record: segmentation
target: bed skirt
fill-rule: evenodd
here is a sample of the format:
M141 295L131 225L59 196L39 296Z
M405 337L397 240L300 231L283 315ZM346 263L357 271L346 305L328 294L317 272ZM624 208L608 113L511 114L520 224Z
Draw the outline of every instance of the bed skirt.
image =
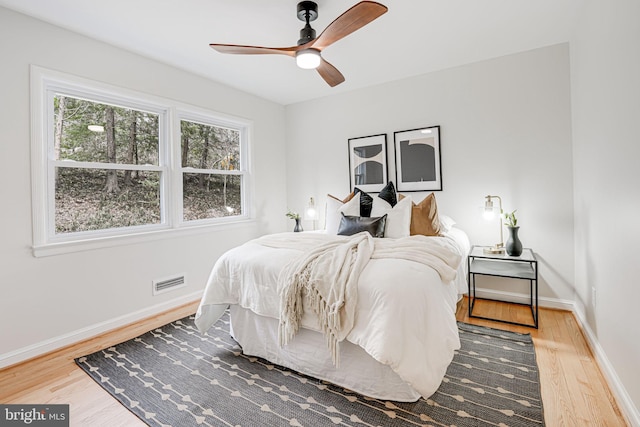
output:
M360 347L345 340L340 343L340 364L338 368L333 365L331 356L322 333L302 328L290 343L281 348L278 343L278 319L258 315L249 310L236 305L231 305L231 334L241 346L244 354L263 358L269 361L318 379L325 380L342 387L373 398L403 402L413 402L421 398L420 394L404 381L388 366L377 361Z

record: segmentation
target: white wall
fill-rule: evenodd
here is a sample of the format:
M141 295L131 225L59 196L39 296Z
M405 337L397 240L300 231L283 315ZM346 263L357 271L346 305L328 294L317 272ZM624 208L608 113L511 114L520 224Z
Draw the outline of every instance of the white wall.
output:
M581 13L571 45L571 76L574 148L576 301L602 353L598 355L607 359L615 371L609 373L614 381L620 381L628 393L618 397L623 405L636 408L629 415L635 425L640 426L640 368L640 334L637 327L638 314L640 265L637 251L640 240L640 169L638 162L640 151L639 125L640 118L640 3L636 0L616 0L609 2L589 0ZM592 289L596 291L596 300L592 299Z
M439 211L453 217L468 234L473 244L494 244L498 239L498 225L484 222L479 213L486 194L502 196L505 210L517 209L523 244L534 249L540 262L541 285L540 294L548 303L571 300L573 296L573 206L569 60L568 44L563 44L427 74L378 86L286 107L287 141L287 194L289 207L302 210L310 196L323 201L327 192L343 198L349 191L347 138L386 133L389 153L393 153L393 132L433 125L441 125L443 191L436 193ZM528 281L499 281L498 291L528 293ZM395 181L394 161L391 154L389 176ZM414 201L419 202L427 193L413 193ZM479 285L490 287L486 280Z
M0 332L0 367L69 340L73 340L100 327L113 326L114 319L124 321L176 303L196 299L204 287L208 273L215 260L222 252L255 236L284 229L286 222L283 212L286 201L283 191L271 191L285 188L284 158L284 107L275 104L165 65L10 11L0 8L0 160ZM31 222L29 64L37 65L109 84L173 99L211 110L252 120L254 125L252 159L255 185L257 220L241 226L221 228L187 236L168 238L150 242L34 259L31 253L32 233ZM187 273L188 287L153 297L151 291L151 279L166 277L178 273Z

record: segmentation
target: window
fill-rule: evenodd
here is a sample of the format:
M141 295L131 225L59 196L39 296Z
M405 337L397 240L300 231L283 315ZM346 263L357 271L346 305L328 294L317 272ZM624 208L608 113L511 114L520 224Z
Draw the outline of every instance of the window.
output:
M53 196L54 200L53 227L56 235L163 223L159 190L164 171L159 165L159 114L75 98L64 93L54 93L53 158L50 162L53 172Z
M65 75L32 66L32 88L34 251L35 255L72 250L74 245L90 243L100 246L106 241L117 242L117 238L143 237L162 230L173 231L248 219L248 122L166 100Z
M200 123L190 120L181 120L181 150L183 194L183 220L188 221L219 217L234 216L242 213L242 174L240 162L241 158L241 136L239 130L208 124Z

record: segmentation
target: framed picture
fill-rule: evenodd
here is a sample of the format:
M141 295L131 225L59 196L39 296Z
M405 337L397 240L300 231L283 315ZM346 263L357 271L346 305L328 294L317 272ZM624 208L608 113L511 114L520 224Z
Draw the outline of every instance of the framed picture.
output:
M356 186L363 191L368 192L379 192L387 183L388 178L387 157L387 138L386 134L375 135L348 139L349 153L350 187L352 191Z
M397 191L442 191L441 151L440 146L440 126L433 126L417 129L394 132L395 157L396 169L396 183Z

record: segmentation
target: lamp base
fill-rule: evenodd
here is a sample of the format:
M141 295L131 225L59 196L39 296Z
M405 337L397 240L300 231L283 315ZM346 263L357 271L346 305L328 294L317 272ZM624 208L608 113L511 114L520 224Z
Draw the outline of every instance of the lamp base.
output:
M483 252L486 254L504 254L505 252L505 248L500 246L495 246L491 247L486 247Z

